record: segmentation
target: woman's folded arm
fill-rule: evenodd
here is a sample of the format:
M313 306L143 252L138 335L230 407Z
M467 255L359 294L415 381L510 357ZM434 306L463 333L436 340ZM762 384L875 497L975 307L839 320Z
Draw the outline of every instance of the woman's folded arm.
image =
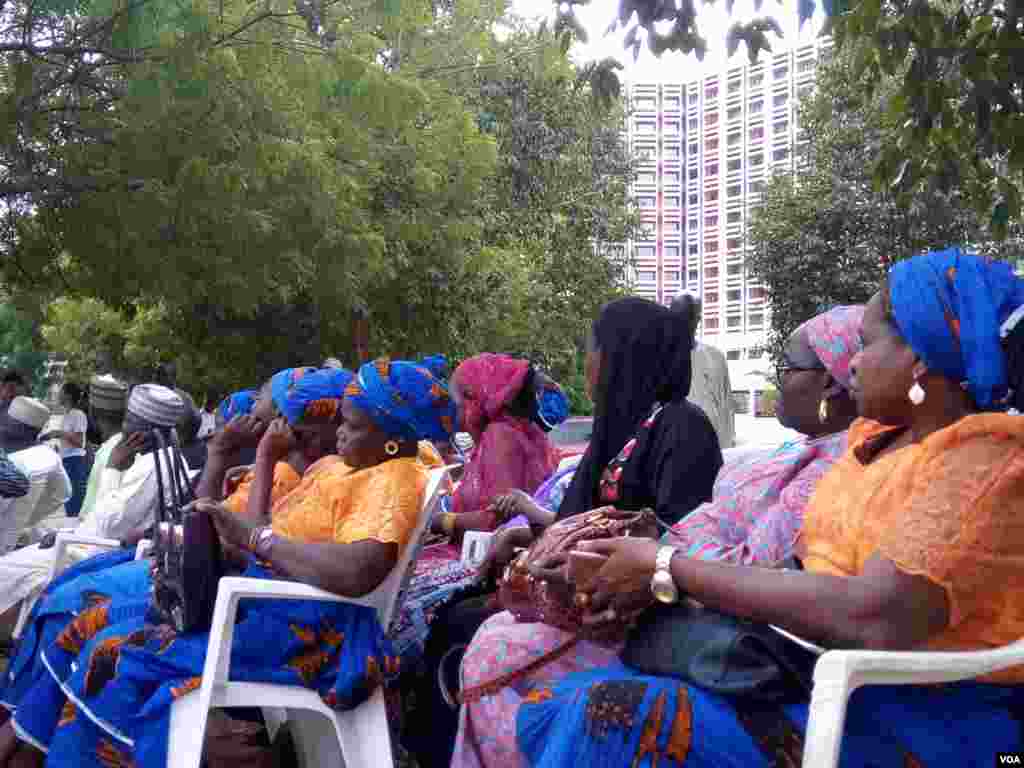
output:
M384 543L374 540L367 540L346 544L324 543L303 543L276 536L271 547L271 560L274 566L289 576L303 582L343 596L360 597L371 592L384 581L398 561L398 545L394 543Z

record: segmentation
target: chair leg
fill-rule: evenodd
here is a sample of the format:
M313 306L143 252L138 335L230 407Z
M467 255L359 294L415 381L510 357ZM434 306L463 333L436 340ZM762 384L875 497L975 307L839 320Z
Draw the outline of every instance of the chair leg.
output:
M280 728L286 724L288 720L288 713L287 709L276 707L263 707L262 712L270 741L273 742Z
M803 768L834 768L838 765L847 706L849 698L855 688L848 679L841 677L829 678L816 672L809 712L808 727L804 738Z
M335 713L334 723L345 758L347 768L393 768L393 754L383 688L378 688L368 701L351 711Z
M332 718L321 712L307 709L289 709L287 722L292 734L300 768L320 768L320 766L345 766L349 768L362 765L355 758L348 760L348 752L343 753L340 738Z
M200 768L203 754L205 727L209 711L203 707L198 691L190 693L175 701L172 705L169 731L168 750L168 768Z
M25 629L29 617L39 596L29 596L21 601L17 623L11 635L13 641L19 640Z

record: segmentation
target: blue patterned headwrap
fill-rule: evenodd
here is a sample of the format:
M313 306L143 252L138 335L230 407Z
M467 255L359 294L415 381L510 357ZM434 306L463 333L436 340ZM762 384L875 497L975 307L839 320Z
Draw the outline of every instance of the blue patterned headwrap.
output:
M561 388L555 382L545 382L544 386L537 387L536 399L537 403L537 415L542 427L549 431L561 424L568 418L570 407L569 399Z
M424 358L419 362L423 367L427 368L434 377L445 382L449 377L449 365L446 356L441 354L436 354Z
M299 421L335 422L346 389L355 376L353 372L343 368L326 368L310 372L298 379L291 389L283 404L277 407L293 427Z
M271 378L271 397L275 407L279 413L283 414L287 408L288 399L298 382L304 376L316 370L313 366L282 369Z
M225 422L229 421L237 416L248 415L253 409L257 398L259 394L258 390L242 390L231 395L224 399L218 407L219 413Z
M353 405L366 413L384 433L390 437L409 440L448 440L455 422L455 409L445 384L426 367L421 364L409 361L393 361L384 358L364 364L346 391L346 397Z
M1016 277L1010 265L1004 262L988 261L954 248L918 256L895 264L889 271L889 289L895 323L904 340L931 370L955 381L964 383L979 409L990 410L1002 408L1010 387L1007 364L1000 338L1000 326L1024 301L1024 281Z

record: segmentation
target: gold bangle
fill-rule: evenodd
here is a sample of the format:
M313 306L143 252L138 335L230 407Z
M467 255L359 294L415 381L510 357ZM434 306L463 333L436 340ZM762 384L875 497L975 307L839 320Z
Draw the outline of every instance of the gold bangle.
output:
M442 514L440 522L442 531L444 534L450 537L454 534L456 519L455 513L447 512Z

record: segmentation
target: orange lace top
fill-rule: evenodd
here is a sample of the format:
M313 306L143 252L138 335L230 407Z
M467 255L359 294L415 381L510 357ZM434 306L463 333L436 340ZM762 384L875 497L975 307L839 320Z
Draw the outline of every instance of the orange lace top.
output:
M282 461L275 464L271 493L271 503L276 501L298 486L301 481L301 477L289 463ZM254 470L249 470L242 477L233 493L225 499L223 503L228 509L236 514L241 514L247 509L255 474Z
M931 435L923 441L874 458L890 429L870 420L857 420L849 431L849 449L818 485L805 514L803 537L806 570L849 576L860 573L869 559L878 552L905 572L924 576L946 589L951 614L947 628L926 643L928 650L978 650L1006 645L1024 637L1024 417L977 413ZM1024 666L987 677L986 681L1024 683Z
M428 477L428 469L417 457L391 459L371 468L355 470L340 462L321 468L322 460L308 469L300 483L293 491L273 505L271 518L274 532L287 538L312 543L351 543L367 540L398 544L401 549L408 541L416 523Z
M271 503L278 501L297 487L303 479L288 462L280 461L275 466L271 492ZM242 476L235 490L223 503L229 510L237 514L244 512L247 508L255 473L252 469ZM426 466L431 469L443 466L443 459L431 443L423 441L418 444L418 458ZM342 462L338 455L330 455L322 458L308 469L320 469Z

